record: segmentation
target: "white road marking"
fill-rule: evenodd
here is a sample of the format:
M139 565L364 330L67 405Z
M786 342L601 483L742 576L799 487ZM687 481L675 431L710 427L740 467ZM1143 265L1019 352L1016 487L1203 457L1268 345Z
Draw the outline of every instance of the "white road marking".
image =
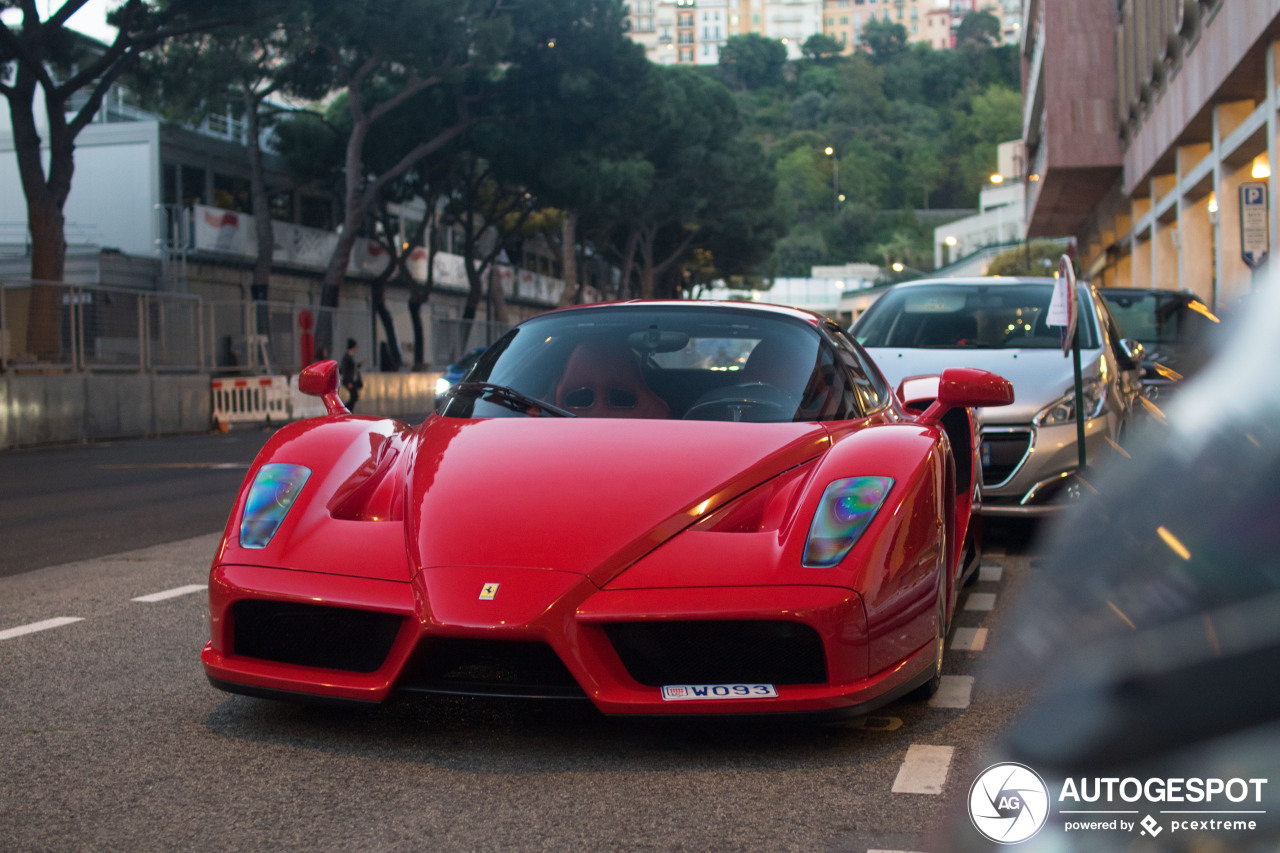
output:
M974 676L943 676L938 691L928 701L929 707L962 709L969 707L974 680Z
M955 747L913 744L909 748L892 787L893 793L940 794L947 775Z
M984 565L979 568L978 580L984 582L998 582L1002 576L1003 568L998 565Z
M993 609L996 601L996 594L992 593L970 593L967 598L963 609L975 611L989 611Z
M191 584L163 591L141 596L132 599L130 601L151 603L207 590L207 584Z
M956 628L950 646L953 651L979 651L985 648L988 628Z
M82 617L57 617L38 622L0 631L0 640L5 640L82 621Z

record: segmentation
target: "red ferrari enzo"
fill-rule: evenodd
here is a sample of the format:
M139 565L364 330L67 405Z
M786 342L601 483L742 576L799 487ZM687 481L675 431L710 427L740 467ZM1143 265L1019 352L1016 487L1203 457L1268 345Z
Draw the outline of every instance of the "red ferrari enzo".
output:
M338 397L335 362L313 363L300 377L303 391L324 398L328 415L287 425L267 442L241 489L210 574L210 639L201 656L208 678L218 688L262 697L376 703L403 692L586 699L607 714L715 714L866 711L913 691L926 696L936 689L957 590L978 562L979 445L970 408L1011 403L1011 385L994 374L962 367L904 382L896 396L860 347L836 324L807 312L771 306L699 302L640 302L564 309L529 319L491 347L453 390L443 408L420 425L349 414Z

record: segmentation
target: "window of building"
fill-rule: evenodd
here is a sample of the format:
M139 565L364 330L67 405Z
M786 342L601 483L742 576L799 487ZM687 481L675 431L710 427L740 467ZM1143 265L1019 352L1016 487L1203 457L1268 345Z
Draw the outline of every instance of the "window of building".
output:
M284 222L294 222L294 193L290 190L278 190L269 193L269 215L274 220Z
M252 212L249 183L247 178L218 173L214 173L214 185L213 206L227 210L248 213Z
M204 168L183 165L180 171L181 181L178 191L178 197L183 206L208 203L205 181L205 172Z
M334 229L335 223L332 203L327 197L303 194L299 198L299 214L300 224L307 227L330 231Z

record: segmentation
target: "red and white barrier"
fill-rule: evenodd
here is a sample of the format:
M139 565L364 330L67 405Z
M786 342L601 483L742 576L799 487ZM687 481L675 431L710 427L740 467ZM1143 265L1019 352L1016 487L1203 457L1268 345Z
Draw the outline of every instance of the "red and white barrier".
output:
M282 423L292 418L289 378L284 376L213 379L211 383L212 393L212 415L215 425L220 426L236 423Z

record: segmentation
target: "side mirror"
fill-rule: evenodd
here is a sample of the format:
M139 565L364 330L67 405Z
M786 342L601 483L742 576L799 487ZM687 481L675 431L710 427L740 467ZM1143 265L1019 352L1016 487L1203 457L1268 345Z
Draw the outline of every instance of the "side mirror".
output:
M325 404L327 413L331 415L350 413L338 395L339 380L338 375L338 363L333 360L323 360L311 364L304 368L299 377L298 387L300 392L312 396L320 397Z
M938 422L948 410L955 408L995 407L1014 403L1014 390L1010 381L991 372L974 368L957 367L944 370L938 380L936 399L920 417L921 422L933 424Z
M1120 344L1122 349L1131 362L1130 368L1140 368L1145 358L1145 346L1139 341L1132 339L1121 339Z

